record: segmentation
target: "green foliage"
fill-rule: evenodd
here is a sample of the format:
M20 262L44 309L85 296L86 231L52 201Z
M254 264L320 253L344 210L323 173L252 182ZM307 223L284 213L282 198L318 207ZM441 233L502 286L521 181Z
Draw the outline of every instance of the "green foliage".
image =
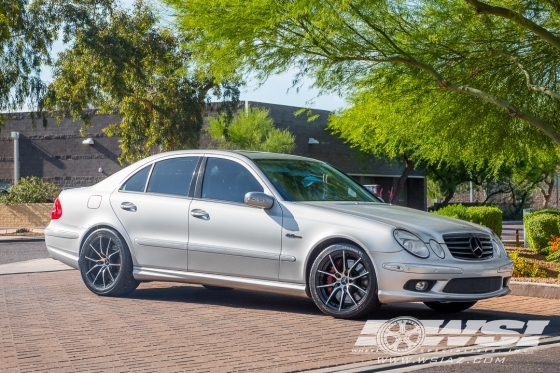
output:
M275 129L273 121L270 117L267 109L256 107L251 107L247 114L242 111L229 122L225 113L217 118L209 118L210 124L208 132L212 139L216 142L219 149L232 149L258 151L281 153L291 153L295 146L294 142L296 138L287 130Z
M435 214L464 220L490 228L496 235L500 236L502 231L502 212L499 208L490 206L475 206L467 207L461 204L449 205L434 212Z
M59 193L59 189L55 184L43 181L43 180L35 176L28 177L25 177L20 179L17 185L13 185L8 188L8 194L0 194L0 203L8 204L25 203L44 203L52 201L56 198Z
M520 255L520 251L514 251L509 253L509 256L513 263L514 264L513 277L522 277L539 278L543 278L547 277L546 271L538 266L538 264L529 262L527 259Z
M44 93L45 87L40 78L41 65L50 61L49 54L50 47L57 36L53 12L42 1L14 0L0 0L0 128L5 118L3 112L21 108L26 103L35 110Z
M102 3L70 2L76 10L68 13L64 21L71 32L66 33L68 49L60 53L53 67L53 81L48 88L45 107L56 114L58 120L68 116L85 121L86 127L92 121L86 108L98 108L100 114L108 113L120 116L122 120L103 130L110 136L119 136L122 153L119 159L124 164L146 156L153 151L198 148L206 102L207 94L211 88L215 95L236 101L239 94L238 85L227 82L217 85L193 65L190 51L184 48L185 38L176 35L173 30L165 26L153 9L142 1L137 0L131 10L120 7L113 0ZM68 2L60 0L63 10Z
M524 219L525 232L529 245L535 252L544 254L548 252L549 242L556 236L560 236L560 213L558 210L548 209L526 215Z
M315 86L323 91L348 94L351 107L341 112L339 117L362 117L367 120L345 121L344 127L354 126L356 131L348 130L348 141L355 139L366 151L370 138L386 139L391 152L425 150L427 156L445 159L441 154L460 153L474 162L480 153L504 160L509 159L508 148L524 152L531 146L552 148L560 142L558 116L560 109L558 71L560 67L558 8L552 1L489 1L493 5L508 7L501 13L478 9L486 5L474 0L441 2L437 0L406 1L390 0L372 2L365 0L348 1L208 0L165 0L176 12L178 25L193 37L191 43L198 59L208 66L217 77L226 78L241 71L254 73L263 80L272 74L296 68L295 86L305 77L313 78ZM419 134L426 143L414 142L412 146L405 140ZM384 147L382 140L371 149ZM393 139L390 131L379 129L387 126L393 130ZM502 14L513 14L517 16L506 19ZM340 122L335 128L343 129Z

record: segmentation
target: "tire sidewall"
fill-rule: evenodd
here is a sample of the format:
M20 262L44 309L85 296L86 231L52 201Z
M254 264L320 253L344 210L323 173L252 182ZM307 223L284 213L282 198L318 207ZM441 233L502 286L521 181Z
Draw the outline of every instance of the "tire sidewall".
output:
M318 308L324 313L336 318L345 318L347 319L363 317L380 305L377 294L378 289L377 284L376 272L372 261L368 255L361 249L349 244L336 244L328 247L320 253L314 261L310 272L308 285L311 296ZM361 302L358 307L348 311L339 311L331 309L323 303L319 295L315 286L317 278L317 271L320 264L328 255L342 250L350 252L360 257L369 274L369 278L370 288L364 301Z
M132 272L132 264L131 257L126 244L120 235L112 230L107 228L99 228L89 234L80 249L80 253L78 263L82 279L87 288L94 293L100 295L110 295L113 290L118 287L123 278L125 271ZM85 263L86 259L85 258L84 249L92 242L100 236L100 235L106 238L110 237L119 248L121 253L121 267L114 281L109 287L102 289L95 287L87 277Z

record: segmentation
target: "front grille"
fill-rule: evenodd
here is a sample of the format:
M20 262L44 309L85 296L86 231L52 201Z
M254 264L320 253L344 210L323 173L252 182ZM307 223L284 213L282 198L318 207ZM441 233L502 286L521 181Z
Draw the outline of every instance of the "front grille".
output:
M488 293L496 291L502 288L502 277L486 277L484 278L458 278L450 280L444 288L443 293L464 294L475 294Z
M453 257L458 259L469 260L481 260L493 258L493 248L491 239L488 235L482 234L460 233L458 234L447 234L443 235L443 239ZM480 256L477 256L471 245L471 241L473 237L477 238L481 244L482 252Z

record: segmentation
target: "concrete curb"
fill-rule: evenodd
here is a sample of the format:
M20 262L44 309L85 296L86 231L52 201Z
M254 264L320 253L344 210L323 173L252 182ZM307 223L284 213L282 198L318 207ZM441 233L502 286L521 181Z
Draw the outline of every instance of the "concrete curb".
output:
M28 242L40 242L45 240L45 237L43 236L0 236L0 244L5 243L9 243Z
M529 282L525 282L511 281L509 284L510 289L512 290L510 294L518 296L533 297L549 299L553 299L560 300L560 285L541 283Z
M75 270L59 261L55 260L51 258L44 258L42 259L36 259L25 261L6 264L0 265L0 275L21 274L30 273L53 272L58 271Z

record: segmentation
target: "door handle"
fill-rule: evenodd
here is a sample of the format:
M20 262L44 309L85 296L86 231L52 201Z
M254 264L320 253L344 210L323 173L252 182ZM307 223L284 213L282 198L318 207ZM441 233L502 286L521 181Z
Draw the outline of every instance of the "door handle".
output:
M128 202L124 202L120 204L121 209L122 209L126 211L136 212L137 210L137 206L132 203Z
M191 209L190 215L194 217L206 220L209 220L209 215L206 211L199 209L193 209L192 211Z

